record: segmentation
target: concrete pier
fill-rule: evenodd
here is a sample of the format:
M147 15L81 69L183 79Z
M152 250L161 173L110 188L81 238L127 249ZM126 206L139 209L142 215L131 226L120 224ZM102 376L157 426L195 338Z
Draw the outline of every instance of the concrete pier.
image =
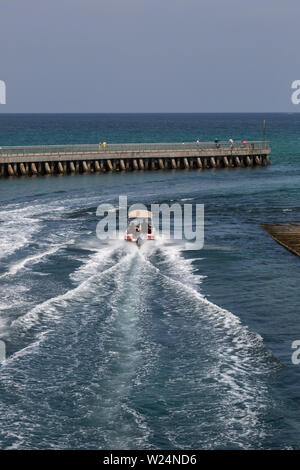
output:
M159 143L127 144L108 144L104 147L99 145L39 146L25 147L0 147L0 177L10 177L42 175L88 173L103 173L120 171L124 172L128 171L196 169L200 170L228 168L236 168L266 166L270 164L269 155L271 151L268 142L235 143L233 146L225 142L198 142L196 143Z

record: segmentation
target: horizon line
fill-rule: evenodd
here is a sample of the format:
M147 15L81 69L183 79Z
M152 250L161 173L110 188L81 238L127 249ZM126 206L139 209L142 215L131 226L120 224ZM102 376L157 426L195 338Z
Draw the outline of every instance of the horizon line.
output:
M151 112L143 111L126 111L118 112L116 111L112 112L82 111L74 111L70 112L66 111L44 111L46 112L39 111L17 112L12 111L4 112L0 111L0 115L6 115L10 114L15 115L23 115L42 114L46 115L53 114L57 115L58 114L70 115L83 114L119 115L121 114L125 115L132 114L141 114L145 115L152 114L300 114L300 110L298 111L149 111Z

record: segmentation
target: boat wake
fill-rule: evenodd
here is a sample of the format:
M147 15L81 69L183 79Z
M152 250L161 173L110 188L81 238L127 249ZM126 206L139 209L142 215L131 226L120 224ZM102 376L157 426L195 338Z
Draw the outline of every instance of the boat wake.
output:
M0 436L18 423L18 436L11 439L11 446L22 448L30 447L77 448L246 448L261 445L268 432L264 419L265 409L271 404L266 378L275 367L273 358L265 348L260 336L248 330L234 314L211 303L201 294L201 284L205 276L199 275L193 259L189 259L177 246L167 245L159 240L142 245L141 249L125 242L109 243L96 251L91 251L88 256L70 275L71 288L62 293L44 300L5 325L6 342L21 346L13 352L2 366L0 381L5 390L10 385L10 396L19 398L8 405L6 395L0 395L0 411L7 423ZM39 442L35 442L35 426L45 427ZM24 415L23 410L31 404L34 411L31 417ZM43 397L40 407L34 406L38 395ZM17 380L21 373L23 380Z

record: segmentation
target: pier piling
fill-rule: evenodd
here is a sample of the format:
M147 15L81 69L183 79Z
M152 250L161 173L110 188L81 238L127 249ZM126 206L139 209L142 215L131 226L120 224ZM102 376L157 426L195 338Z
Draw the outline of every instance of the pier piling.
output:
M107 159L107 166L109 170L109 171L113 171L113 167L110 159Z

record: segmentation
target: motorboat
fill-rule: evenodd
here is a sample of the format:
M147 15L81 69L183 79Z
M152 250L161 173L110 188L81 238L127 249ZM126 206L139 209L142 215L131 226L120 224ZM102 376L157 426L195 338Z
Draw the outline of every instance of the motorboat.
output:
M147 240L155 240L155 229L153 225L152 216L152 212L145 210L135 210L128 213L128 226L124 237L126 241L130 242L135 243L139 246Z

